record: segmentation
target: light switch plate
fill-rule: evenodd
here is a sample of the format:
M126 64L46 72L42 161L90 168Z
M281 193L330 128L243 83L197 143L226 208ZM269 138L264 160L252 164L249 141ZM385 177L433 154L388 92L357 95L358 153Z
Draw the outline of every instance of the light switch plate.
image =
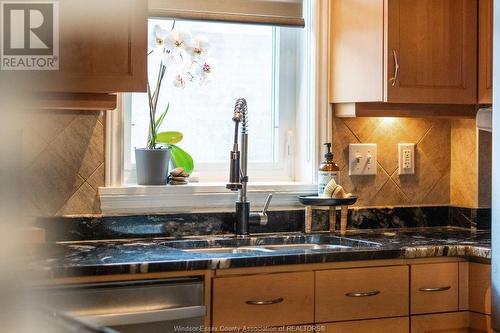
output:
M360 175L377 175L377 144L349 144L349 176Z
M399 143L398 146L399 173L399 175L408 175L415 174L415 144L411 143Z

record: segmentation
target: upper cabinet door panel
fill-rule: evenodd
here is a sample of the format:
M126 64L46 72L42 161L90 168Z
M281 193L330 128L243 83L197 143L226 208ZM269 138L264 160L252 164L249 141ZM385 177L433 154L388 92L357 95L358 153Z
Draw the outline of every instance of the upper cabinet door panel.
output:
M366 102L382 101L385 81L383 73L384 53L383 47L384 29L384 0L336 0L330 2L331 17L330 24L330 61L329 96L331 103Z
M429 103L474 104L477 100L477 72L476 68L477 58L477 0L388 0L388 16L387 65L387 101L399 103Z
M39 91L93 93L146 91L147 73L147 0L88 0L84 1L76 0L65 0L59 2L59 70L22 73L29 78L34 78L34 89Z
M492 104L492 62L493 40L493 0L479 0L479 57L478 80L478 100L480 104Z

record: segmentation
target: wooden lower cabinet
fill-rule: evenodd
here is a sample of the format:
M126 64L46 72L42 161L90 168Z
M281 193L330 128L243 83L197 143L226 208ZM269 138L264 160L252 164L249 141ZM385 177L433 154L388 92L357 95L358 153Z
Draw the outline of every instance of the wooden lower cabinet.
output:
M426 315L411 316L411 333L469 333L469 312L454 312L452 313Z
M493 333L493 331L491 327L491 316L472 312L470 312L469 319L469 321L470 333Z
M320 271L316 271L315 304L316 302L315 317L316 322L328 322L378 318L404 316L408 316L409 312L409 277L408 266L396 266L350 269L343 269Z
M491 314L491 265L475 263L469 263L469 280L468 284L469 288L469 310L480 313Z
M295 272L265 272L252 275L222 275L212 279L212 327L272 328L277 332L383 333L493 333L491 326L491 266L477 263L459 262L455 260L451 262L414 263L388 266L317 269Z
M390 318L384 319L364 320L352 321L326 324L317 326L317 332L338 333L388 333L386 332L395 333L409 333L409 317L402 317L400 318Z
M214 278L213 282L212 317L214 327L268 327L284 325L294 325L309 324L314 322L314 271L308 272L284 273Z
M437 263L435 264L429 264L411 265L411 314L424 314L446 312L453 312L459 310L459 263Z

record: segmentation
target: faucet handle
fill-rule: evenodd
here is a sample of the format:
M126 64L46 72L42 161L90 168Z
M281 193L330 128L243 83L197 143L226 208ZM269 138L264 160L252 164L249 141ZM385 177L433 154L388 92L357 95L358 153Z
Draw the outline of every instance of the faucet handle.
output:
M262 212L262 214L267 214L267 211L270 205L270 203L272 199L273 196L272 193L269 193L264 205Z
M267 212L272 198L272 194L270 193L267 198L264 205L263 210L260 212L250 212L250 216L249 223L253 225L258 225L263 226L267 225L268 221L268 217Z

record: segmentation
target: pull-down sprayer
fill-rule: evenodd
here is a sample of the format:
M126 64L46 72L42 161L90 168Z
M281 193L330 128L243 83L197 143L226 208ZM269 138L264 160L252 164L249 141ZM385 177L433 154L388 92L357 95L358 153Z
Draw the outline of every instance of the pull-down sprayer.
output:
M232 191L238 191L238 196L235 204L236 210L235 233L239 236L245 236L249 234L249 224L266 225L268 221L267 211L273 194L269 194L262 212L250 212L250 204L247 199L247 189L248 177L247 173L248 153L248 130L247 103L244 98L239 98L236 102L232 119L235 124L235 128L233 146L230 156L230 172L229 183L225 186ZM241 122L241 154L239 149L238 138L240 124Z

